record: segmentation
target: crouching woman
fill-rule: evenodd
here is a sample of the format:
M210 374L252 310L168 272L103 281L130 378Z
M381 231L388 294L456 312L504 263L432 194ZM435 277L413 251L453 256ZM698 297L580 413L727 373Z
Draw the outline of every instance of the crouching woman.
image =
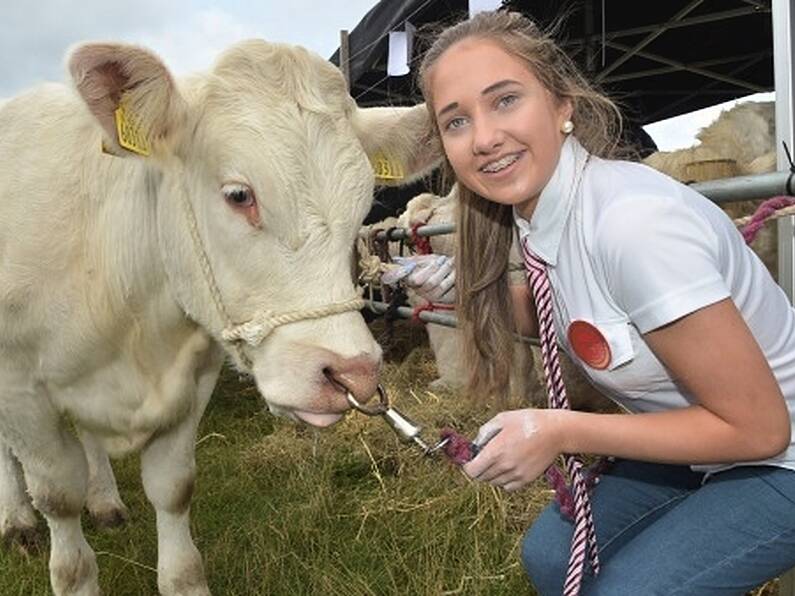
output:
M509 348L516 321L522 334L541 336L551 408L505 411L484 425L477 440L483 449L464 469L472 477L509 490L521 489L561 459L575 492L571 520L554 504L547 508L529 530L523 544L523 563L540 594L740 594L795 565L795 449L791 437L795 406L795 310L723 212L700 194L642 165L614 159L621 119L614 105L586 82L563 52L528 19L512 12L483 13L442 32L424 58L420 82L450 167L460 188L459 239L456 266L457 310L468 350L472 389L485 397L506 390L510 363ZM557 359L559 343L595 385L633 415L568 411ZM591 492L586 488L579 453L611 456L616 462ZM518 231L528 275L528 286L508 286L508 254L515 227Z

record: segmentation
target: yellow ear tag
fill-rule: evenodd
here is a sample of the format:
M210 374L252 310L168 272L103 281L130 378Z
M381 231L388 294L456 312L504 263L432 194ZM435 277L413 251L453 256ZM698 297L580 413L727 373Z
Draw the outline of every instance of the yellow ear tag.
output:
M117 137L120 146L132 152L145 156L150 155L151 147L141 128L139 120L132 111L127 108L123 99L114 113L117 131Z
M391 159L386 154L378 153L371 160L372 165L375 173L375 177L382 180L399 180L405 177L403 166L399 161Z

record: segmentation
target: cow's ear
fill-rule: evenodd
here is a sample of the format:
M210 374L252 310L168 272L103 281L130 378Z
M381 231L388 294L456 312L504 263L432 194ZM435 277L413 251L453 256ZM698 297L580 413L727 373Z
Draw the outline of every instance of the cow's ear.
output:
M353 125L365 151L373 164L377 184L398 185L406 184L430 172L441 163L442 149L425 105L421 104L413 107L379 107L355 109L352 118Z
M148 50L132 45L112 43L90 43L78 45L70 51L67 63L74 85L85 103L105 132L104 146L106 151L118 155L140 154L147 155L165 148L165 142L174 137L186 115L186 105L175 85L172 76L159 58Z

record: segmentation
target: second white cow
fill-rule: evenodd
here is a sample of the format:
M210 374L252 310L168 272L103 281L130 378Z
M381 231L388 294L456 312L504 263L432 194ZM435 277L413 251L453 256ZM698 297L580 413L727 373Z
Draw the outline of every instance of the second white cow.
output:
M158 58L146 49L120 44L85 44L72 51L68 63L74 88L45 85L2 104L0 118L0 528L6 535L31 524L29 497L48 522L51 538L50 579L56 595L98 595L96 557L82 534L79 515L86 501L89 470L85 450L63 422L68 417L91 443L115 455L141 449L143 486L157 514L159 590L164 594L208 595L201 558L190 536L188 513L193 488L195 432L226 354L252 375L271 410L317 426L333 424L347 411L346 390L366 401L376 388L381 352L357 311L359 302L349 268L355 237L373 196L373 158L389 159L409 177L431 168L439 152L430 139L426 109L357 109L337 68L300 48L250 41L228 49L209 72L177 82Z

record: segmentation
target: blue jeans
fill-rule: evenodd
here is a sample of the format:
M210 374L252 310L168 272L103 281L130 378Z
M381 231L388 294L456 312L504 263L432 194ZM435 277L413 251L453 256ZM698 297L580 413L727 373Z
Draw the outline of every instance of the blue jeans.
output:
M596 577L587 571L582 593L587 595L674 596L740 595L795 566L795 471L766 466L739 467L713 475L702 485L703 474L693 472L687 467L621 460L602 476L591 496L602 572ZM560 514L558 505L554 503L544 510L525 536L522 549L522 561L533 584L542 596L560 595L568 561L572 524Z

